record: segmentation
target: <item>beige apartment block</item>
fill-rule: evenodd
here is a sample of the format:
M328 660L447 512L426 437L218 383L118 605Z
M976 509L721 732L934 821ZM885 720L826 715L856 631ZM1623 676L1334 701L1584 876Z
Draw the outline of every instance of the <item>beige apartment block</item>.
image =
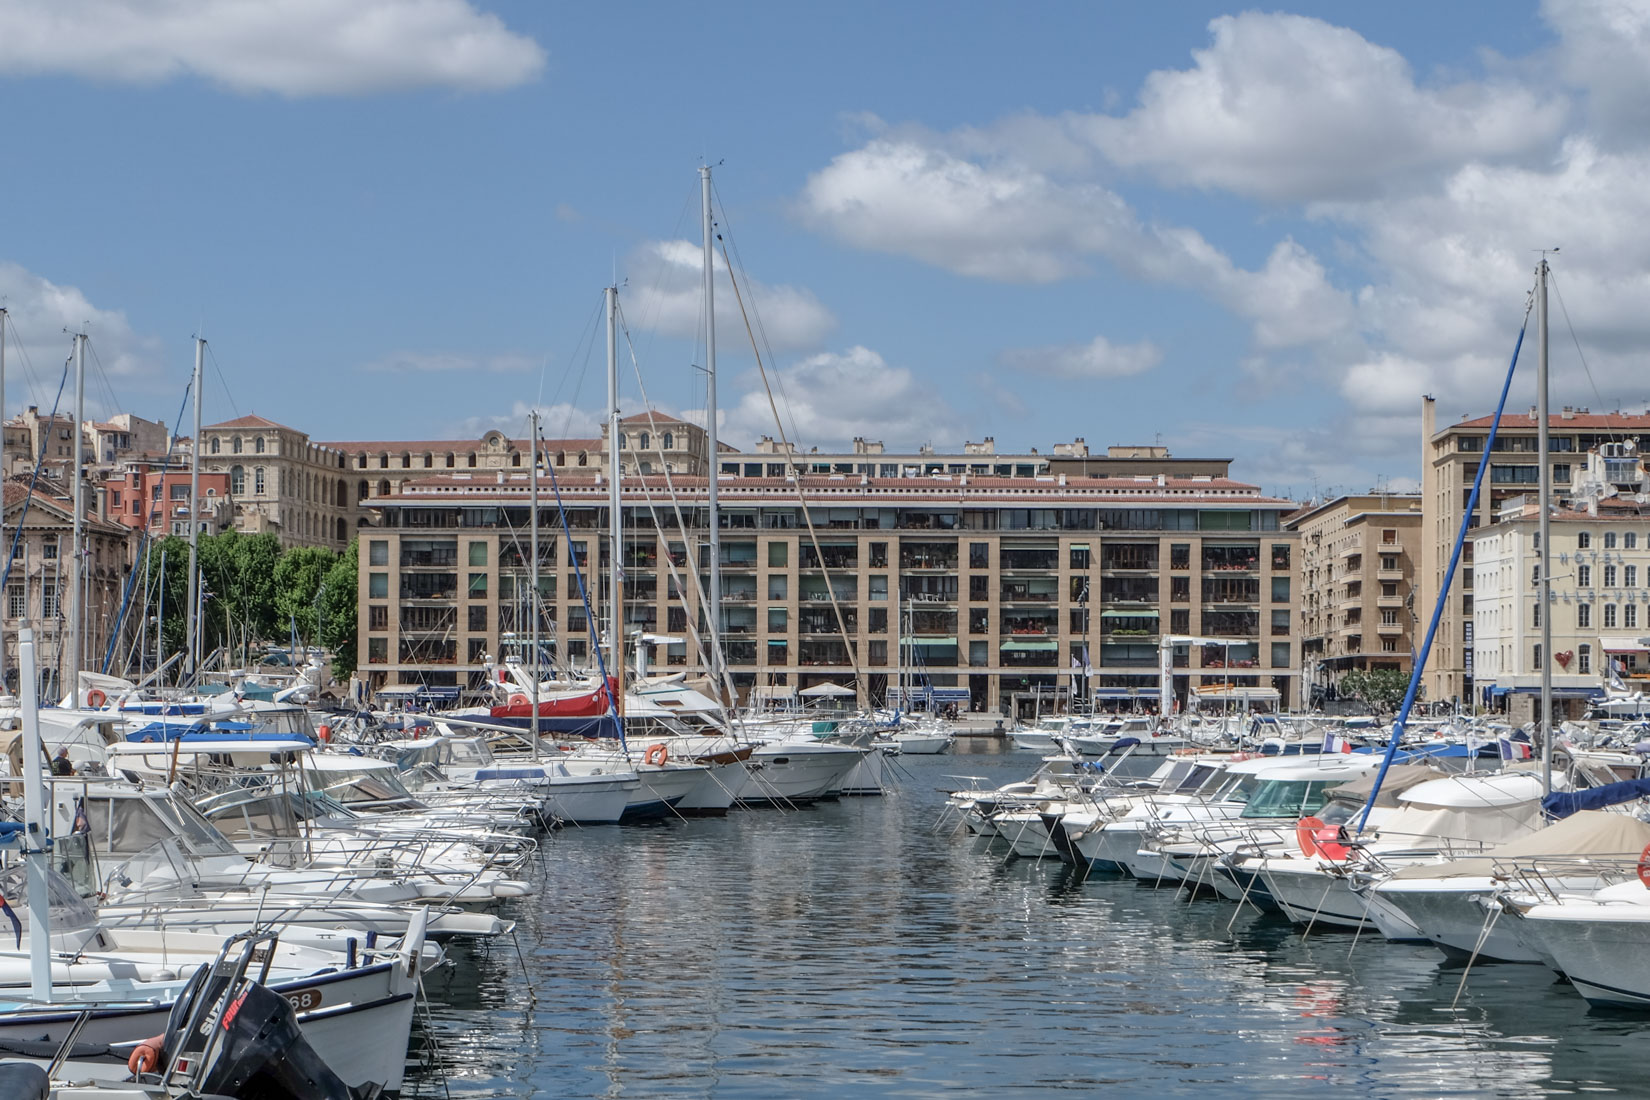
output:
M315 545L342 551L354 535L355 520L360 516L348 491L346 455L330 446L311 442L307 434L254 414L202 428L200 468L228 474L234 528L244 534L276 533L282 546Z
M1438 598L1478 468L1482 462L1492 416L1467 419L1439 428L1433 398L1425 397L1422 410L1422 492L1424 517L1417 608L1423 631ZM1427 699L1470 701L1479 696L1474 687L1474 547L1470 539L1463 549L1460 568L1444 608L1423 683ZM1590 451L1606 443L1633 442L1641 453L1650 441L1650 414L1596 413L1567 407L1549 415L1550 463L1555 497L1566 498ZM1537 492L1539 473L1537 461L1539 423L1533 409L1503 416L1476 512L1469 519L1470 528L1489 527L1508 498Z
M1415 591L1416 566L1423 523L1420 494L1374 493L1338 497L1289 517L1284 526L1299 535L1297 575L1299 587L1301 659L1311 698L1319 698L1346 671L1388 669L1410 672L1421 629Z
M826 682L855 686L861 703L882 702L897 678L901 651L927 683L975 711L1023 712L1075 694L1117 707L1155 706L1159 639L1164 632L1212 637L1219 643L1181 648L1174 657L1177 696L1235 686L1276 692L1287 707L1298 701L1293 535L1280 522L1296 506L1221 475L1178 476L1168 455L1142 460L1159 472L1128 477L982 476L967 472L887 477L855 471L782 477L721 475L722 631L728 667L742 696L781 695ZM426 475L365 503L378 520L361 534L359 654L370 683L475 687L489 658L525 646L532 624L528 471L511 469ZM644 656L653 670L700 672L709 560L705 478L673 475L674 497L657 474L624 478L624 619L627 636L652 635ZM599 473L557 473L565 514L542 481L539 501L541 629L566 667L590 668L607 607L607 493Z

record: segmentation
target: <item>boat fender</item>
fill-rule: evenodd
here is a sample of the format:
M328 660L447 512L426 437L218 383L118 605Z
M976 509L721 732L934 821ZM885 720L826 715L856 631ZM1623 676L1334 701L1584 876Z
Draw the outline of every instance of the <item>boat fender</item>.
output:
M165 1035L158 1035L142 1041L130 1052L127 1064L129 1072L136 1076L159 1069Z
M323 724L317 727L317 735L320 742L324 744L330 742L331 736L331 729L330 725Z
M530 700L526 694L516 693L510 695L508 701L509 705L514 706L525 706L530 704Z
M1647 845L1641 854L1637 867L1637 873L1640 880L1646 887L1650 889L1650 845Z
M100 689L94 688L87 692L87 703L90 708L101 708L107 703L107 695Z
M645 763L652 766L662 766L668 761L668 747L661 743L655 743L646 750L644 757Z

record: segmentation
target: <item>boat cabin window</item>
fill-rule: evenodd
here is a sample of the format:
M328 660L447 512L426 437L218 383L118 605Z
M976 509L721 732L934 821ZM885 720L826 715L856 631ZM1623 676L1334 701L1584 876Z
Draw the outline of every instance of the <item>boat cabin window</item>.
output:
M1215 801L1223 802L1246 803L1260 783L1255 775L1239 775L1229 776L1212 797Z
M198 855L237 855L237 851L216 827L211 824L192 804L182 800L157 798L152 800L145 800L157 814L171 823L176 831L182 834L191 849Z
M1173 788L1176 792L1186 793L1193 792L1201 788L1217 770L1214 766L1202 765L1191 768L1189 772L1177 786Z
M1182 782L1191 771L1194 765L1187 761L1176 761L1171 764L1166 775L1163 776L1158 788L1160 792L1168 793L1178 789Z
M136 854L172 836L173 832L144 799L137 798L100 799L92 798L85 802L86 813L94 843L105 853L120 854Z
M492 762L492 756L483 743L472 741L454 741L450 743L451 763L467 765L484 765Z
M95 912L76 892L71 882L57 871L48 869L46 880L48 895L48 918L54 931L60 932L90 927L98 923ZM0 870L0 895L6 898L9 906L25 930L31 925L27 902L28 898L27 868L19 864Z
M1327 788L1345 780L1326 781L1322 780L1269 780L1260 784L1241 813L1240 818L1295 818L1315 814L1325 804Z

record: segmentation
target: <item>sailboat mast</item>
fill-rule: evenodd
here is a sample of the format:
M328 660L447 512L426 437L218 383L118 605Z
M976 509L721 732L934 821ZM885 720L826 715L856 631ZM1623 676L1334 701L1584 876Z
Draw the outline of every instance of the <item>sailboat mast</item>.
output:
M6 307L0 305L0 484L2 484L6 475L4 468L5 462L3 434L5 399L6 333L6 326L9 319L9 313ZM6 650L3 622L3 617L0 617L0 693L4 692L6 680L5 672ZM0 546L5 546L9 558L9 543L5 541L3 515L4 507L3 492L0 492Z
M1537 327L1538 333L1537 391L1539 497L1539 549L1540 573L1538 596L1541 627L1540 695L1540 730L1542 749L1542 770L1544 789L1552 790L1552 655L1551 554L1550 524L1552 501L1551 470L1549 460L1549 419L1548 404L1549 364L1547 264L1544 255L1537 269Z
M200 585L198 571L199 520L198 515L200 459L202 443L202 387L205 340L197 336L195 340L195 358L192 384L193 398L193 433L191 450L188 516L189 530L187 582L186 647L184 683L192 683L198 671Z
M624 675L623 590L623 571L620 557L622 542L622 501L621 484L622 464L618 384L617 322L617 287L611 286L605 289L607 340L609 520L609 647L610 661L608 674L621 682ZM619 712L619 698L616 693L613 701L615 717Z
M539 496L538 492L539 436L539 413L536 407L530 414L529 523L530 529L529 548L531 560L529 575L531 588L526 599L530 617L530 644L531 658L527 671L531 685L530 696L531 714L530 723L534 760L539 758L540 617L539 594Z
M716 385L716 352L714 306L714 226L712 214L711 167L701 166L703 261L703 277L706 325L706 422L708 461L707 503L709 528L709 588L707 593L711 667L709 671L717 696L721 699L723 658L721 646L722 604L718 487L719 461Z
M45 795L43 756L44 751L39 729L37 660L33 628L23 624L19 630L20 700L26 834L26 869L30 923L30 995L36 1002L49 1003L51 999L51 945L49 912L48 855L42 841L48 831L48 807Z
M76 390L70 437L73 454L72 471L72 543L67 585L69 598L67 621L66 670L69 689L77 706L79 702L79 685L82 660L84 607L82 589L84 538L84 503L82 425L84 413L85 351L87 336L83 332L75 335Z

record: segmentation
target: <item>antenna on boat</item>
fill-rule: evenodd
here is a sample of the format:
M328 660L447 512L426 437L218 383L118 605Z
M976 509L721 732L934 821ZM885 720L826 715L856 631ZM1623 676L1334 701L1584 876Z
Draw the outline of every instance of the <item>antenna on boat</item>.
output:
M1548 272L1547 256L1558 251L1557 247L1542 251L1536 272L1537 358L1537 393L1539 500L1540 579L1537 595L1541 620L1540 701L1539 731L1542 748L1542 776L1544 791L1552 791L1552 673L1551 540L1552 474L1549 461L1549 341L1547 284Z

